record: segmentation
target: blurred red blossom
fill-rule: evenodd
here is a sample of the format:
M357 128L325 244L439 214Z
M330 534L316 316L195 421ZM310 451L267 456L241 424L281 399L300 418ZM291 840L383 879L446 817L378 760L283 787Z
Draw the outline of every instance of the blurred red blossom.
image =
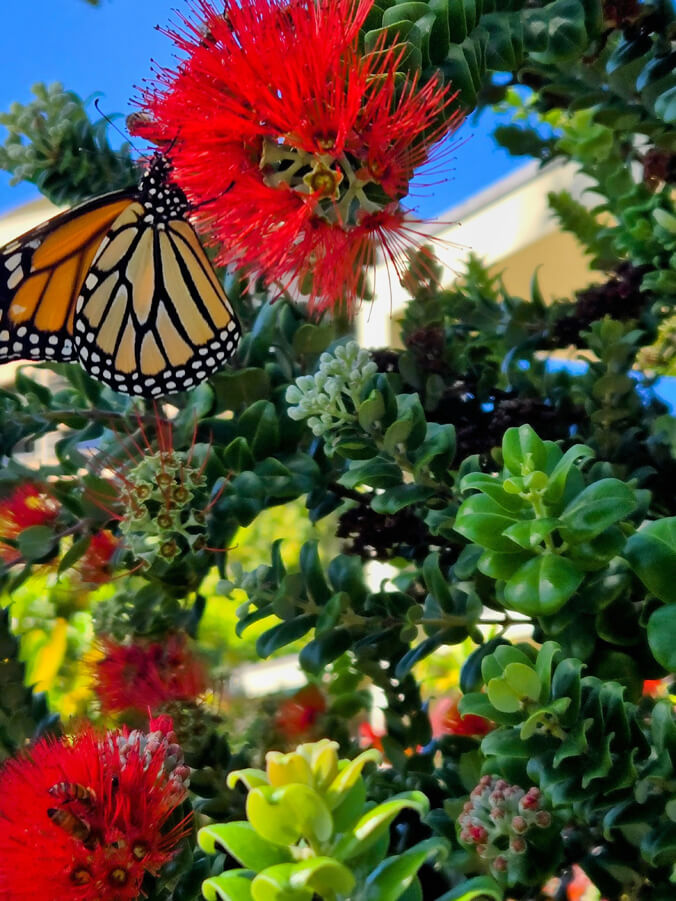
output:
M60 504L42 488L30 483L26 483L15 487L7 497L0 500L0 557L7 565L20 560L20 555L15 548L5 543L6 539L15 540L25 529L40 525L51 525L56 519L60 511Z
M186 633L169 634L160 641L137 639L128 644L123 644L107 636L100 640L103 657L95 664L95 690L105 713L114 713L129 710L145 713L158 711L164 705L174 701L193 701L206 690L208 683L208 673L204 662L191 648Z
M315 737L315 727L320 717L326 712L327 706L326 698L320 689L315 685L310 684L305 686L281 702L275 717L275 726L278 732L290 742L304 741Z
M462 715L457 707L462 696L459 692L431 701L429 715L433 737L439 737L445 735L483 736L495 728L495 724L483 717L471 714Z
M196 218L221 247L216 262L242 266L262 275L266 283L297 281L315 309L352 304L358 295L364 266L373 268L378 247L400 277L407 267L406 242L422 243L415 224L400 205L416 168L426 163L438 142L460 124L462 113L448 109L456 95L435 76L422 85L418 75L404 77L397 69L404 52L401 45L386 47L382 40L366 55L360 47L360 32L374 0L251 0L226 6L206 0L195 0L193 18L183 18L180 26L168 34L185 57L176 69L160 69L155 84L142 93L143 112L130 118L130 131L171 149L176 179L194 205Z
M41 898L66 898L70 901L130 901L139 897L146 873L155 876L175 853L182 838L190 831L189 820L174 814L186 798L189 772L168 721L151 721L148 733L118 729L99 736L88 725L71 737L41 739L30 751L7 761L0 771L0 900L5 901Z
M110 580L112 573L111 560L120 543L110 530L102 530L92 535L89 545L86 551L77 563L75 567L81 581L93 586L104 584Z

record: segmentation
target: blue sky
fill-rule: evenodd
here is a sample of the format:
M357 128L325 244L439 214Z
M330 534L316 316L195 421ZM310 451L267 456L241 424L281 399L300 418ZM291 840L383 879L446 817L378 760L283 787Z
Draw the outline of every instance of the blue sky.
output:
M103 0L101 7L92 7L83 0L14 0L4 4L0 42L3 76L0 80L0 110L5 111L13 101L28 102L31 98L31 86L37 82L61 82L84 98L101 91L101 105L109 114L130 112L129 100L134 96L134 86L150 73L151 58L163 63L171 63L173 48L170 40L156 30L155 25L165 25L171 20L173 8L183 8L183 0ZM487 112L479 121L465 124L458 135L463 141L446 165L448 169L441 184L415 190L415 205L422 216L433 216L460 202L523 164L523 160L512 158L495 145L491 137L492 115ZM0 212L35 198L38 193L33 186L24 184L11 188L8 173L0 172Z

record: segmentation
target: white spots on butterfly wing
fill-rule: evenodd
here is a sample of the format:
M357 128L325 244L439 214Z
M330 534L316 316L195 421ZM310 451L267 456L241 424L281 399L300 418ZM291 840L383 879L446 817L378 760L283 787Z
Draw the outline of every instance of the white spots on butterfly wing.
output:
M99 280L97 275L91 271L87 277L85 281L85 287L91 291L97 284Z
M86 347L82 347L79 352L80 358L86 361L88 359L89 355L89 351Z
M50 357L55 355L56 352L54 348L50 347L46 347L45 350L45 354Z
M47 340L49 344L53 345L57 345L59 340L57 335L50 335Z
M21 262L22 254L20 253L15 253L5 259L5 265L8 270L12 271L16 269Z
M22 269L18 268L12 272L7 280L7 289L12 290L17 287L24 278L24 274Z
M70 339L66 339L63 344L62 350L63 356L70 356L73 350L73 346Z
M172 380L170 380L165 382L165 388L169 391L170 391L176 388L176 382Z
M16 352L21 352L23 348L23 346L22 342L15 341L13 344L13 351Z
M75 323L75 327L77 331L82 332L86 331L85 330L85 325L83 321L78 319ZM77 336L77 339L81 341L80 336Z
M26 249L31 249L35 250L39 247L41 243L41 239L33 239L25 244Z
M29 337L29 342L33 344L38 344L40 339L38 335L34 333L32 333Z
M26 326L21 326L17 329L16 333L17 337L22 338L26 335L27 331L27 330Z
M8 330L3 330L0 334L0 342L8 342L10 339L10 334Z
M224 360L226 355L224 351L221 351L217 352L216 356L219 361L223 361Z
M141 385L137 384L133 386L133 389L134 393L141 394L143 393L143 388Z
M208 358L205 362L207 367L213 367L216 365L216 361L213 356Z
M95 365L90 367L88 371L93 375L95 376L99 374L101 370L99 366Z
M158 386L152 388L150 393L155 396L162 394L162 388Z

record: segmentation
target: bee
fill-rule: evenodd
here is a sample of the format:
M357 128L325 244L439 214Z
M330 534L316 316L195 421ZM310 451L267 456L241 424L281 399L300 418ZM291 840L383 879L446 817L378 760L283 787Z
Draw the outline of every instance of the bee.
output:
M54 824L62 829L75 839L85 844L90 840L92 833L91 825L84 819L76 815L66 808L60 807L56 808L48 808L47 813L48 817Z
M90 807L96 803L97 799L96 792L91 788L78 783L68 782L61 782L54 785L48 790L50 795L58 799L63 803L79 801Z

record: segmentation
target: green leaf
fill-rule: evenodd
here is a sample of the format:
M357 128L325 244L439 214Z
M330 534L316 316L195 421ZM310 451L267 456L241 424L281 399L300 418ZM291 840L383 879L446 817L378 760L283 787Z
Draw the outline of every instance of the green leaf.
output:
M437 901L504 901L504 893L495 880L486 876L479 876L468 880L441 896Z
M456 531L471 541L489 550L500 551L509 553L515 551L514 542L503 536L503 532L515 522L517 518L486 495L474 495L463 502L458 511L454 527Z
M91 535L85 535L73 543L73 544L60 560L57 573L62 574L74 566L82 557L86 552L91 542Z
M365 883L365 901L397 901L412 882L425 860L432 855L443 854L447 853L447 844L439 838L433 838L421 842L395 856L386 858L367 877Z
M584 577L568 559L554 554L542 554L522 565L507 581L504 591L505 605L518 612L531 616L549 615L556 612L571 598L582 582Z
M348 895L355 885L355 878L347 868L333 858L318 856L294 863L287 863L267 868L254 879L252 886L252 894L255 901L300 901L316 894L322 897L333 897L337 894Z
M279 418L273 404L266 400L260 400L247 408L240 417L238 423L238 432L247 439L249 447L255 459L263 459L277 449L279 442Z
M540 544L557 528L558 520L551 518L542 518L544 519L527 520L516 523L504 531L504 535L509 538L522 548L529 550Z
M280 787L262 786L252 789L247 796L246 808L248 820L261 837L277 845L287 846L295 843L301 836L321 842L327 841L333 830L333 822L330 812L321 796L311 787L298 783L291 783Z
M647 631L648 641L656 660L669 671L676 672L676 604L659 608L653 613L648 621Z
M587 487L569 503L560 516L561 526L560 532L565 541L576 543L595 537L612 525L628 516L637 506L636 495L630 487L617 479L607 478L593 483Z
M502 453L505 466L513 475L521 475L525 472L531 472L535 470L544 470L547 459L547 451L544 443L530 426L526 424L516 428L509 428L505 433L502 444Z
M256 651L259 657L266 658L279 649L303 637L315 624L317 617L313 614L301 614L293 619L274 626L259 637L256 643Z
M18 535L17 542L18 550L26 561L35 561L40 560L53 551L56 546L56 537L52 528L42 525L35 525L25 529Z
M264 369L256 367L250 367L234 372L221 372L211 378L210 384L215 393L217 405L220 409L237 410L244 406L251 405L263 398L269 397L270 389L270 379L268 374Z
M382 419L385 413L385 403L381 392L373 389L369 395L359 406L357 410L359 426L366 431L370 431L374 425Z
M333 339L335 330L333 324L321 325L316 325L307 322L302 324L294 334L292 345L295 354L319 354L325 351Z
M425 501L437 494L437 490L432 487L414 484L405 484L390 488L374 497L371 502L372 509L378 514L394 514L408 506Z
M661 600L665 602L676 602L676 527L676 517L670 517L646 523L627 541L623 554L631 567L648 589Z
M343 860L347 860L363 853L381 837L388 829L393 820L405 809L415 809L421 817L429 811L429 801L423 793L418 791L412 791L396 795L363 815L352 830L341 838L335 847L333 852L336 858Z
M396 485L400 485L403 477L401 468L396 464L380 456L363 461L354 461L350 464L350 468L338 479L339 484L351 489L362 483L375 488L389 488Z
M251 901L252 897L251 889L253 873L242 869L233 869L206 880L202 884L202 892L206 901Z
M245 867L256 872L270 866L291 861L292 857L288 849L272 843L261 837L249 822L241 821L228 823L214 824L201 828L198 833L198 843L203 850L210 854L216 853L218 849L226 850Z
M325 795L328 806L332 809L339 805L361 776L362 770L367 763L372 762L379 764L383 757L378 750L372 748L364 751L342 768L329 787Z

